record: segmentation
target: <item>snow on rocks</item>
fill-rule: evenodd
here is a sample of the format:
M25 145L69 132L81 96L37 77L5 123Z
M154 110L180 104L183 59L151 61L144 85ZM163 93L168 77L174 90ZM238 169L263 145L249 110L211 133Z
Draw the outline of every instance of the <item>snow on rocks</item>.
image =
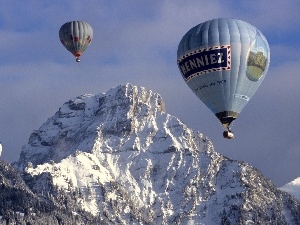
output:
M83 209L104 218L111 223L174 224L190 224L200 221L204 224L231 224L239 218L257 222L272 213L273 208L268 206L264 209L253 209L251 203L254 197L258 204L259 194L275 197L264 193L264 184L269 185L262 177L260 173L247 164L229 159L214 151L211 141L202 134L191 130L177 118L166 112L165 105L160 95L131 84L125 84L112 89L107 92L96 95L82 95L65 103L62 107L37 130L32 133L28 144L24 146L19 161L14 165L32 176L46 173L50 174L53 184L67 191L80 190L82 197L78 199ZM255 193L248 190L251 186L260 187L261 192ZM255 210L263 210L260 215L267 215L258 217ZM282 217L274 222L280 225ZM245 196L251 196L252 200L247 200Z
M297 178L285 185L280 188L281 190L289 193L295 197L296 198L300 200L300 177Z

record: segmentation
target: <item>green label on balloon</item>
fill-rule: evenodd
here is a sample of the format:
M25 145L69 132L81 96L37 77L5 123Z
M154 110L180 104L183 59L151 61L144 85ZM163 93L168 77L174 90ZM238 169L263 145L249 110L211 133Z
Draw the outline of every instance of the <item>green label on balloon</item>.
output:
M230 56L231 58L230 49L230 45L224 45L222 46L216 46L192 51L179 58L177 62L180 70L182 74L186 81L192 79L193 77L212 72L226 70L230 70Z

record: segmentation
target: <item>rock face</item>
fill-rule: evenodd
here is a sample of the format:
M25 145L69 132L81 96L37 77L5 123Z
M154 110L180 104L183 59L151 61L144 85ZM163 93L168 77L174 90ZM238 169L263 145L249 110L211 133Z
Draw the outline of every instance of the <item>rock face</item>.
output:
M216 152L210 140L199 132L194 132L177 118L166 113L165 105L160 95L141 87L125 84L98 95L82 95L65 103L54 116L48 119L39 129L31 134L28 144L24 146L20 158L15 167L24 172L27 178L27 183L34 193L43 192L47 194L54 186L70 194L77 193L74 198L79 207L109 224L269 224L300 224L300 209L299 202L288 194L279 190L257 170L246 163L229 159Z

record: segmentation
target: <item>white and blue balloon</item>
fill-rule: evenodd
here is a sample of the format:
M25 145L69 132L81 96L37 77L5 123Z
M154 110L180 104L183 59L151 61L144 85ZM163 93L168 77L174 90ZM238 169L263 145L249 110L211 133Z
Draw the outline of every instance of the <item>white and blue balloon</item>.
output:
M177 61L179 69L186 83L195 94L216 116L227 130L224 133L224 137L233 138L232 134L229 127L232 121L236 119L244 107L252 97L262 82L268 69L270 60L270 50L266 39L260 31L249 23L235 19L224 19L220 18L211 20L200 24L189 30L183 37L179 44L177 54Z

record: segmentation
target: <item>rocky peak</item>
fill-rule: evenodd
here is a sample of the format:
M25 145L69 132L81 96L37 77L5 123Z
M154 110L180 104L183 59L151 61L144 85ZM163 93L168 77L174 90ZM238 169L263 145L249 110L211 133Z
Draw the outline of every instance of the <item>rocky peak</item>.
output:
M140 87L127 84L111 89L106 93L95 95L82 95L65 103L54 116L47 120L39 129L31 134L29 142L23 149L17 165L19 169L25 170L27 176L31 176L36 190L43 189L46 193L50 178L53 185L71 193L75 191L81 194L75 199L82 209L100 217L104 221L113 224L132 224L136 223L147 224L194 224L200 222L204 224L296 224L300 221L299 202L287 194L276 189L270 181L264 178L260 172L246 163L228 159L215 151L212 142L202 134L191 130L177 118L166 113L163 101L159 95Z
M130 84L125 84L112 89L105 93L94 95L87 94L82 95L63 104L53 117L49 118L39 129L34 131L30 136L28 144L23 147L18 165L19 168L25 168L29 163L35 166L39 164L47 162L50 160L58 161L78 150L87 152L92 151L94 143L92 140L99 136L108 136L112 135L117 136L128 135L133 132L137 132L137 125L141 120L149 120L157 115L165 112L165 105L160 95L141 87L134 86Z

